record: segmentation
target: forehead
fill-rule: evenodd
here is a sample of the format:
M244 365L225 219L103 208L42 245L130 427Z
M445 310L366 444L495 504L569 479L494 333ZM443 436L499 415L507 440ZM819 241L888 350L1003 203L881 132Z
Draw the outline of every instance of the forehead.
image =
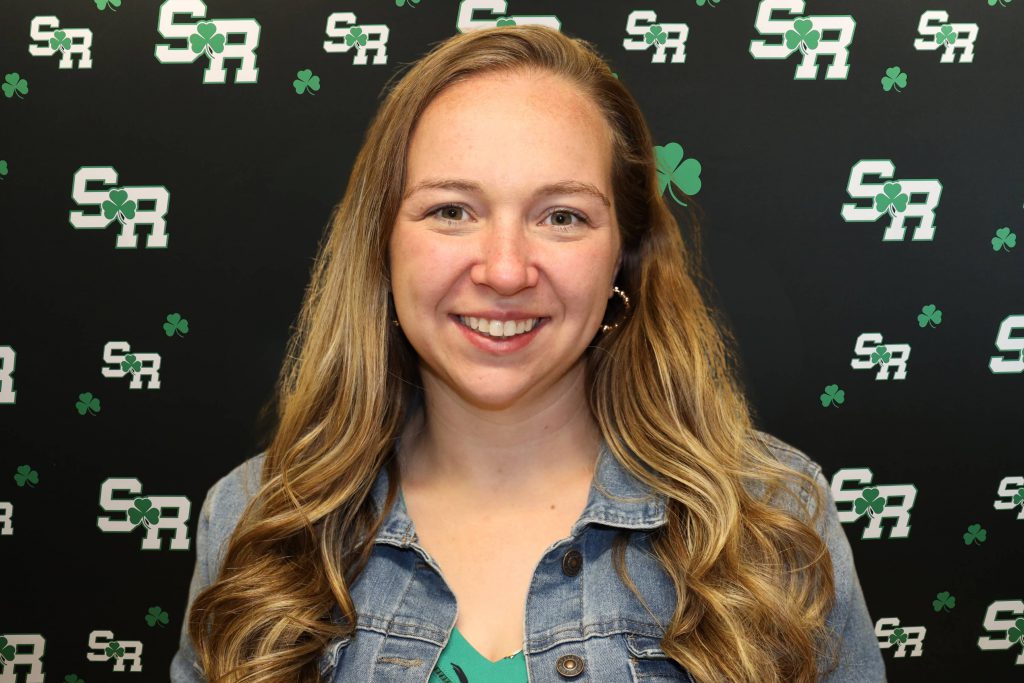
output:
M430 103L417 121L408 150L407 174L410 181L442 175L471 174L485 184L517 182L525 176L540 181L573 179L590 181L610 195L611 155L611 130L597 106L569 81L548 72L533 71L477 75L449 86Z

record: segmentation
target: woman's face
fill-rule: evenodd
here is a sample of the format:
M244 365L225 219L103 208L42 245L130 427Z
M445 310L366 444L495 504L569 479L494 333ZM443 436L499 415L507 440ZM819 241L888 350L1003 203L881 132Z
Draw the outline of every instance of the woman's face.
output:
M611 131L594 104L559 77L542 71L531 74L483 74L450 86L432 101L418 121L408 148L406 186L389 244L393 296L401 328L418 354L426 389L440 382L468 402L491 409L532 404L555 386L579 361L600 326L619 266L620 240L611 185ZM513 319L543 318L534 331L501 342L486 338L459 323L459 315L505 319L510 313ZM505 330L508 325L495 323L487 331Z

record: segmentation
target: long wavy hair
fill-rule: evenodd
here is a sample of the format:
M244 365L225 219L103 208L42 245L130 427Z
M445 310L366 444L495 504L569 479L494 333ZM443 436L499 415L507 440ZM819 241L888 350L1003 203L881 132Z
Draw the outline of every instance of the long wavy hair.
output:
M825 621L835 602L831 555L815 527L823 511L822 495L812 478L778 461L753 425L754 415L742 392L735 338L704 300L697 209L687 208L690 245L661 197L651 134L636 101L590 43L543 26L526 25L473 30L439 42L390 88L357 155L343 199L333 209L274 393L274 427L265 451L260 485L231 535L218 577L196 597L188 617L188 631L210 683L320 681L317 659L332 638L354 634L357 614L349 589L369 559L382 518L369 493L382 466L391 474L385 511L395 500L398 478L393 444L422 391L415 349L394 325L387 247L404 188L406 153L417 118L447 86L486 72L543 70L566 78L597 105L613 132L613 189L624 256L616 283L630 295L632 311L616 329L596 336L584 354L588 406L612 454L633 475L667 498L667 523L652 534L650 548L674 585L677 602L661 643L665 653L701 681L766 682L816 681L824 663L836 666L835 639ZM630 531L615 540L613 556L618 577L643 601L623 564ZM773 501L776 494L791 497L797 514ZM330 616L338 605L342 620Z

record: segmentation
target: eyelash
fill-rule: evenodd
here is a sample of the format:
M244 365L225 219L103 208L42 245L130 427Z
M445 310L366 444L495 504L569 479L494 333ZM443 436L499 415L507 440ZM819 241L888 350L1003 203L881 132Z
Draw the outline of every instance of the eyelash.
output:
M557 213L566 213L576 217L585 224L590 225L589 221L585 215L577 211L566 208L558 208L550 212L545 218L549 217ZM449 208L460 208L468 213L468 209L464 206L460 204L449 203L438 207L429 212L427 216L432 216L442 210ZM564 232L571 232L575 226L571 225L560 226L552 224L551 227L554 227L557 231ZM441 218L437 218L448 225L453 225L459 222L451 219Z

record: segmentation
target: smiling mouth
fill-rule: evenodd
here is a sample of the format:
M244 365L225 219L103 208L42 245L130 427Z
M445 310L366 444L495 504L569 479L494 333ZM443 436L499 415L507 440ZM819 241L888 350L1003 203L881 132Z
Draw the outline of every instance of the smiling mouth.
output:
M547 317L541 317L528 319L528 326L521 331L510 334L493 335L480 329L473 328L470 324L469 317L452 314L450 316L456 323L477 334L488 339L497 341L514 339L533 332L546 323L551 318Z

